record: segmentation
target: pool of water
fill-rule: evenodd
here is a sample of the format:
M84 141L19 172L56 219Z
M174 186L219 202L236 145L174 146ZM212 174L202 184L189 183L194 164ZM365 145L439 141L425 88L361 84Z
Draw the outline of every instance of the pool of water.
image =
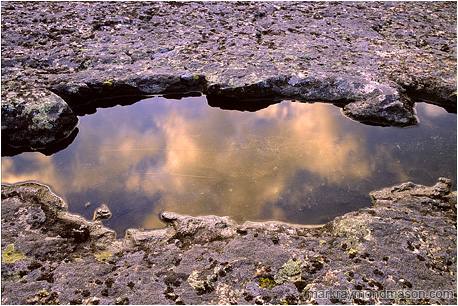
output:
M103 203L109 206L114 216L103 224L115 229L121 237L127 228L152 228L163 227L157 214L163 210L192 215L227 215L239 222L247 220L276 220L304 224L318 224L327 222L337 216L372 204L368 194L372 190L408 181L429 185L434 184L440 176L456 179L456 114L450 114L440 107L423 103L416 103L416 110L421 122L417 127L403 128L367 126L344 117L337 106L315 103L282 102L256 112L230 111L209 107L204 96L176 100L157 97L143 100L132 105L100 109L94 114L80 117L79 134L67 148L50 156L35 152L24 153L11 157L2 157L2 182L12 183L33 180L47 184L68 202L70 211L91 219L95 209Z

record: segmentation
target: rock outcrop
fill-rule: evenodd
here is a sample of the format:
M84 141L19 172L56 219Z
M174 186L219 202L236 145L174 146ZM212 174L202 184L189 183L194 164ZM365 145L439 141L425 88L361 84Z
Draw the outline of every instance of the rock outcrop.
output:
M66 203L43 185L30 183L2 186L2 304L9 304L217 304L286 304L305 303L336 304L352 303L359 304L425 303L456 304L456 192L450 192L451 180L441 178L436 185L429 187L408 183L371 193L374 206L344 215L323 226L305 226L276 222L247 222L239 226L229 218L213 216L194 217L165 212L160 216L167 228L147 231L130 229L123 239L116 239L113 231L104 227L100 221L91 222L67 212ZM421 291L426 295L412 296Z
M28 150L38 150L50 154L68 145L78 133L76 116L91 113L98 107L132 103L148 95L184 96L205 94L211 106L253 111L283 100L332 103L342 108L345 115L367 124L405 126L418 123L412 108L417 99L440 105L456 113L456 2L233 2L2 2L2 112L2 156ZM236 224L230 218L214 216L192 217L167 212L160 215L167 228L150 231L130 229L121 240L99 221L90 221L68 212L66 203L43 185L32 183L2 185L2 304L293 304L297 303L344 304L391 303L438 304L456 304L456 192L451 192L449 179L440 179L435 186L429 187L409 183L371 193L375 206L344 215L325 225L311 227L274 222ZM366 290L378 295L348 295Z
M57 143L70 136L76 129L78 122L78 118L73 113L71 109L63 99L52 92L46 91L34 91L21 94L12 92L6 93L1 105L2 143L14 148L22 146L37 149L42 149L53 143Z
M417 98L446 107L456 113L456 2L424 2L317 3L313 2L251 3L150 2L146 3L127 2L118 4L99 2L38 2L34 3L6 2L2 5L2 145L39 148L65 138L75 123L66 107L36 109L37 117L30 117L28 103L46 105L54 92L63 99L75 113L84 114L88 109L137 100L144 95L184 95L207 94L211 105L234 109L255 110L284 99L330 102L343 108L345 115L368 124L406 126L417 123L412 107ZM32 119L43 123L32 127L41 137L21 137L24 133L14 131L19 124L12 117L28 118L26 130ZM55 126L56 115L62 116L66 124ZM44 137L49 134L51 125L56 134ZM117 101L106 99L121 96Z

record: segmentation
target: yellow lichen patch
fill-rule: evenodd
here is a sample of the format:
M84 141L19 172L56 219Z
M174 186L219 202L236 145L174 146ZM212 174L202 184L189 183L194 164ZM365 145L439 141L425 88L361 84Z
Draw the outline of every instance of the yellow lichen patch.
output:
M115 81L114 79L110 79L105 81L101 84L104 86L113 86Z
M9 264L14 263L19 260L23 259L27 259L27 257L22 252L18 251L15 250L14 244L10 244L6 246L4 250L2 250L2 263Z
M74 258L75 263L76 262L80 262L84 260L81 258Z
M41 297L39 298L44 298L50 295L50 294L47 290L46 288L42 288L39 292L37 292L36 296Z
M356 254L357 252L357 251L351 248L350 249L348 252L350 255Z
M271 278L267 277L260 277L258 278L260 282L259 286L262 288L271 288L275 286L276 285L275 281Z
M106 261L111 258L112 255L111 252L105 251L103 251L94 255L97 260L100 261Z

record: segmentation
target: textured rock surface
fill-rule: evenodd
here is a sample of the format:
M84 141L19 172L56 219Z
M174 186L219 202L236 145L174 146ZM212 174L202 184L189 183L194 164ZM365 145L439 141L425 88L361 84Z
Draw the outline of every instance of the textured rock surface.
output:
M102 204L101 206L97 208L94 212L93 219L92 221L103 220L107 220L111 218L112 214L109 208L106 204Z
M24 92L22 96L13 92L6 93L5 97L2 101L1 109L2 129L2 142L14 147L27 146L35 148L43 148L50 144L66 138L74 131L78 123L78 119L64 100L60 97L51 92L35 91L30 92Z
M97 2L3 2L2 7L2 104L14 105L17 115L28 107L19 105L15 97L29 95L36 101L54 91L74 109L81 105L104 106L106 101L93 99L148 94L186 94L198 92L208 94L212 105L228 108L255 109L283 99L331 102L343 107L346 115L369 124L404 126L417 123L412 111L412 97L424 99L456 111L456 2L370 2L366 3L312 2L215 3L191 2L125 2L121 3ZM5 123L5 137L9 144L15 124L4 118L9 113L2 110L2 119ZM29 140L28 146L41 146Z
M456 195L450 191L451 180L441 178L436 185L429 187L408 183L370 193L375 206L344 215L323 226L308 227L277 222L248 222L239 226L227 217L192 217L163 212L161 219L167 224L167 228L152 231L128 230L124 239L116 240L114 232L102 226L101 222L92 222L68 213L66 204L45 186L33 183L2 185L2 304L184 304L283 304L306 303L335 304L351 303L362 304L422 303L456 304ZM448 290L455 294L449 297L409 299L401 296L384 299L379 298L319 296L317 290L395 290L402 292L413 290Z
M2 2L2 155L22 146L38 149L60 141L60 147L67 145L76 135L77 114L93 112L95 107L134 102L139 96L154 94L182 95L205 93L211 105L225 108L255 110L284 99L327 102L339 105L347 116L368 124L405 126L417 123L411 107L415 99L423 99L456 111L456 2L378 2L362 3L316 2L245 3L155 2ZM426 187L409 183L371 193L375 206L344 215L321 227L309 227L273 222L236 224L227 217L193 217L167 213L160 215L167 228L153 231L128 230L124 239L116 240L115 233L98 221L92 222L68 213L66 204L46 187L38 184L2 185L2 304L244 304L343 303L427 303L456 304L456 192L450 192L450 181L442 178L434 187ZM454 297L410 299L396 297L387 299L326 297L312 295L320 289L377 290L453 290Z

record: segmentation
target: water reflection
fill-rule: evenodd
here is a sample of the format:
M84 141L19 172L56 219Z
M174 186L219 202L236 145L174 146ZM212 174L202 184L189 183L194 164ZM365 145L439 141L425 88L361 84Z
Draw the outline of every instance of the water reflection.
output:
M214 214L231 216L238 221L273 219L298 223L322 223L344 213L370 204L369 191L408 180L431 185L440 176L456 178L456 117L433 105L421 104L417 107L421 122L420 126L404 129L367 126L344 118L335 106L324 104L310 104L283 102L254 113L222 110L208 106L204 97L196 97L179 100L172 100L156 97L128 106L100 109L93 115L81 117L79 136L68 148L51 156L45 156L39 153L26 153L13 157L2 157L2 181L10 183L27 180L36 180L51 185L56 192L67 200L71 211L77 212L89 218L100 204L107 203L114 215L105 224L117 230L120 234L129 227L153 228L162 226L156 215L163 210L194 215Z

